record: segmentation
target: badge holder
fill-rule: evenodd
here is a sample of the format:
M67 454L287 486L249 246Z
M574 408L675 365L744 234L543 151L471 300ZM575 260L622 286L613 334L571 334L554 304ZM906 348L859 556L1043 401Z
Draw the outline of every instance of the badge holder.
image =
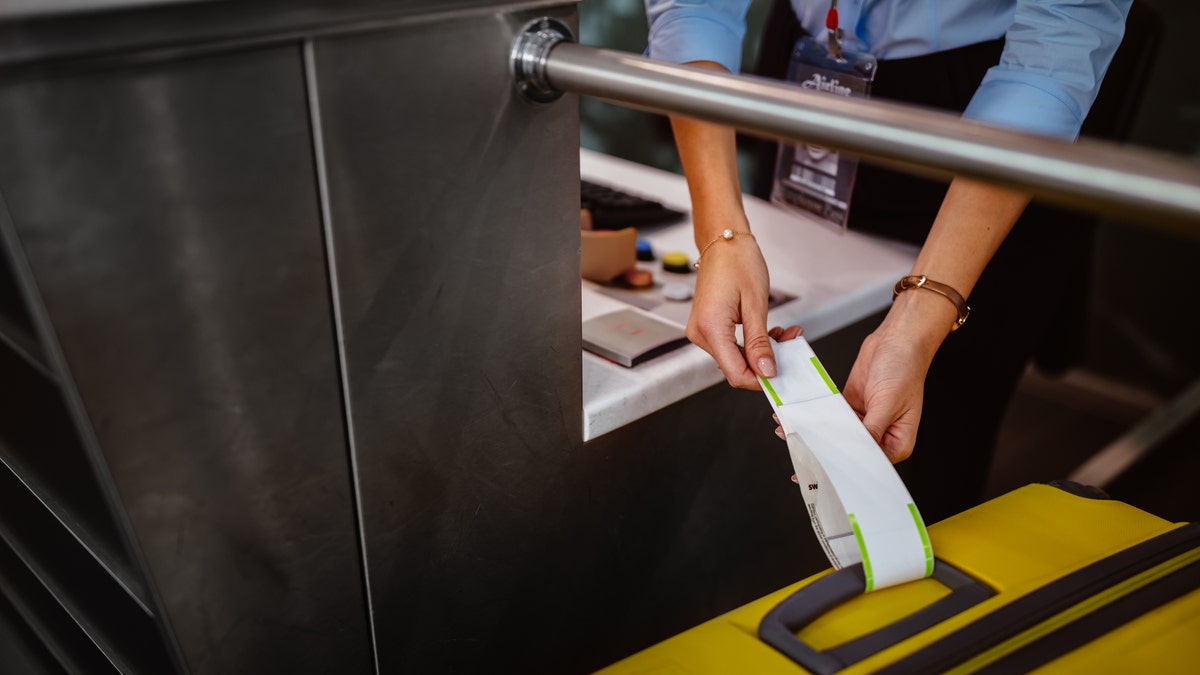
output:
M859 159L828 147L807 143L789 144L781 143L777 160L771 198L772 202L813 215L841 229L847 226L851 194ZM842 30L837 26L836 1L827 21L829 30L828 49L813 37L804 37L796 43L789 66L788 80L804 88L839 96L868 97L877 67L876 59L870 55L841 49Z

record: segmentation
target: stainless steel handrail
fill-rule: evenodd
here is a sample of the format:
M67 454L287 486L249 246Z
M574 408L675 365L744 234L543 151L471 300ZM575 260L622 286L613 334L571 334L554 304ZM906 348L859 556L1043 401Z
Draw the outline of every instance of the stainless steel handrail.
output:
M551 24L544 23L519 38L513 50L514 74L523 90L535 100L548 101L561 92L581 94L648 111L686 116L736 127L750 134L772 139L811 142L851 151L876 162L919 173L945 176L960 175L1020 189L1057 204L1200 235L1200 166L1163 153L1087 139L1070 143L975 123L947 113L888 102L832 96L767 79L664 63L631 54L578 45Z

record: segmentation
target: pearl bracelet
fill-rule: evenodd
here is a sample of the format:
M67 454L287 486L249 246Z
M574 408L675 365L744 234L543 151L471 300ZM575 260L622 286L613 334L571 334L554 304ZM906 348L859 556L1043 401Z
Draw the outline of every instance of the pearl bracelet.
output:
M724 240L726 241L731 240L736 236L749 236L754 239L754 234L747 232L736 232L730 229L724 229L720 235L707 243L701 250L697 259L693 264L693 268L698 269L702 258L711 246L720 241Z

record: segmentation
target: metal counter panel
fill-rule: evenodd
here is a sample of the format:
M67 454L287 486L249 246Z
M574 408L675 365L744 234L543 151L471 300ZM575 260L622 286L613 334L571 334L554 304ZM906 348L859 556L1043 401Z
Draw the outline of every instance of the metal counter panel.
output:
M320 39L315 46L353 433L358 463L368 570L381 672L508 671L519 663L545 664L546 655L570 646L545 644L535 648L501 639L525 605L538 608L558 592L552 586L531 593L563 524L553 514L570 505L561 490L571 456L582 443L577 101L538 107L518 98L505 59L518 26L534 16L478 15L347 39ZM561 626L549 615L529 628L552 642Z
M357 539L301 52L298 46L0 84L0 184L61 348L185 659L194 673L273 672L352 673L372 670Z
M14 23L0 29L0 182L95 437L153 580L153 609L163 609L190 668L197 673L370 673L374 643L380 672L587 672L811 572L824 561L811 535L761 395L715 387L587 444L582 443L577 100L537 106L518 97L507 69L512 41L520 26L546 9L573 21L573 2L464 2L421 15L435 0L413 0L382 21L288 24L290 33L227 20L233 3L203 3L217 14L191 31L183 5L164 29L141 12L107 18L125 29L74 41L75 22L55 26L48 44ZM0 298L9 325L24 325L12 298ZM161 38L163 51L136 51Z

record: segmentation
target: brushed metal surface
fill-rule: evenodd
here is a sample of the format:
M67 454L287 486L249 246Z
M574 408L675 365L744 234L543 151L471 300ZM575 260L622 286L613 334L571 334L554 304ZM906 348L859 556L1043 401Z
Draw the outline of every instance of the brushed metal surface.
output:
M364 596L355 535L351 489L300 50L298 46L93 73L0 84L0 185L66 361L180 647L192 673L370 671Z
M16 8L12 12L0 1L0 70L6 77L67 67L91 70L116 62L143 62L185 57L198 51L215 52L292 43L307 38L382 29L402 24L432 22L469 13L497 16L533 7L551 8L565 4L560 0L94 0L87 0L87 9L71 7L86 0L16 0L33 11Z
M505 57L517 26L532 16L478 16L358 37L318 40L315 46L341 316L377 643L382 672L508 670L523 659L544 663L546 650L496 641L514 607L542 605L550 588L525 597L524 587L546 562L546 536L555 531L556 493L550 488L581 441L581 358L578 259L578 125L576 101L548 107L532 105L515 94Z
M579 279L577 100L569 96L545 106L520 99L502 62L513 32L531 15L513 15L503 23L484 17L458 24L317 41L314 48L331 211L330 220L375 633L381 672L588 672L823 565L787 468L759 395L716 388L585 446L582 439Z
M159 36L168 47L183 33L200 40L150 54L137 51L151 36L145 16L116 33L70 42L67 24L47 43L5 43L0 63L34 64L0 83L0 183L81 402L150 572L153 609L161 609L192 673L371 672L371 620L382 672L587 672L823 566L788 474L759 395L717 387L587 445L582 444L577 99L536 106L518 97L508 72L508 53L518 28L547 9L573 24L573 3L457 3L438 14L429 3L400 3L401 17L351 29L314 20L309 32L230 36L216 19L188 33L183 9ZM124 52L92 60L80 55L118 44ZM356 499L364 537L356 541Z

